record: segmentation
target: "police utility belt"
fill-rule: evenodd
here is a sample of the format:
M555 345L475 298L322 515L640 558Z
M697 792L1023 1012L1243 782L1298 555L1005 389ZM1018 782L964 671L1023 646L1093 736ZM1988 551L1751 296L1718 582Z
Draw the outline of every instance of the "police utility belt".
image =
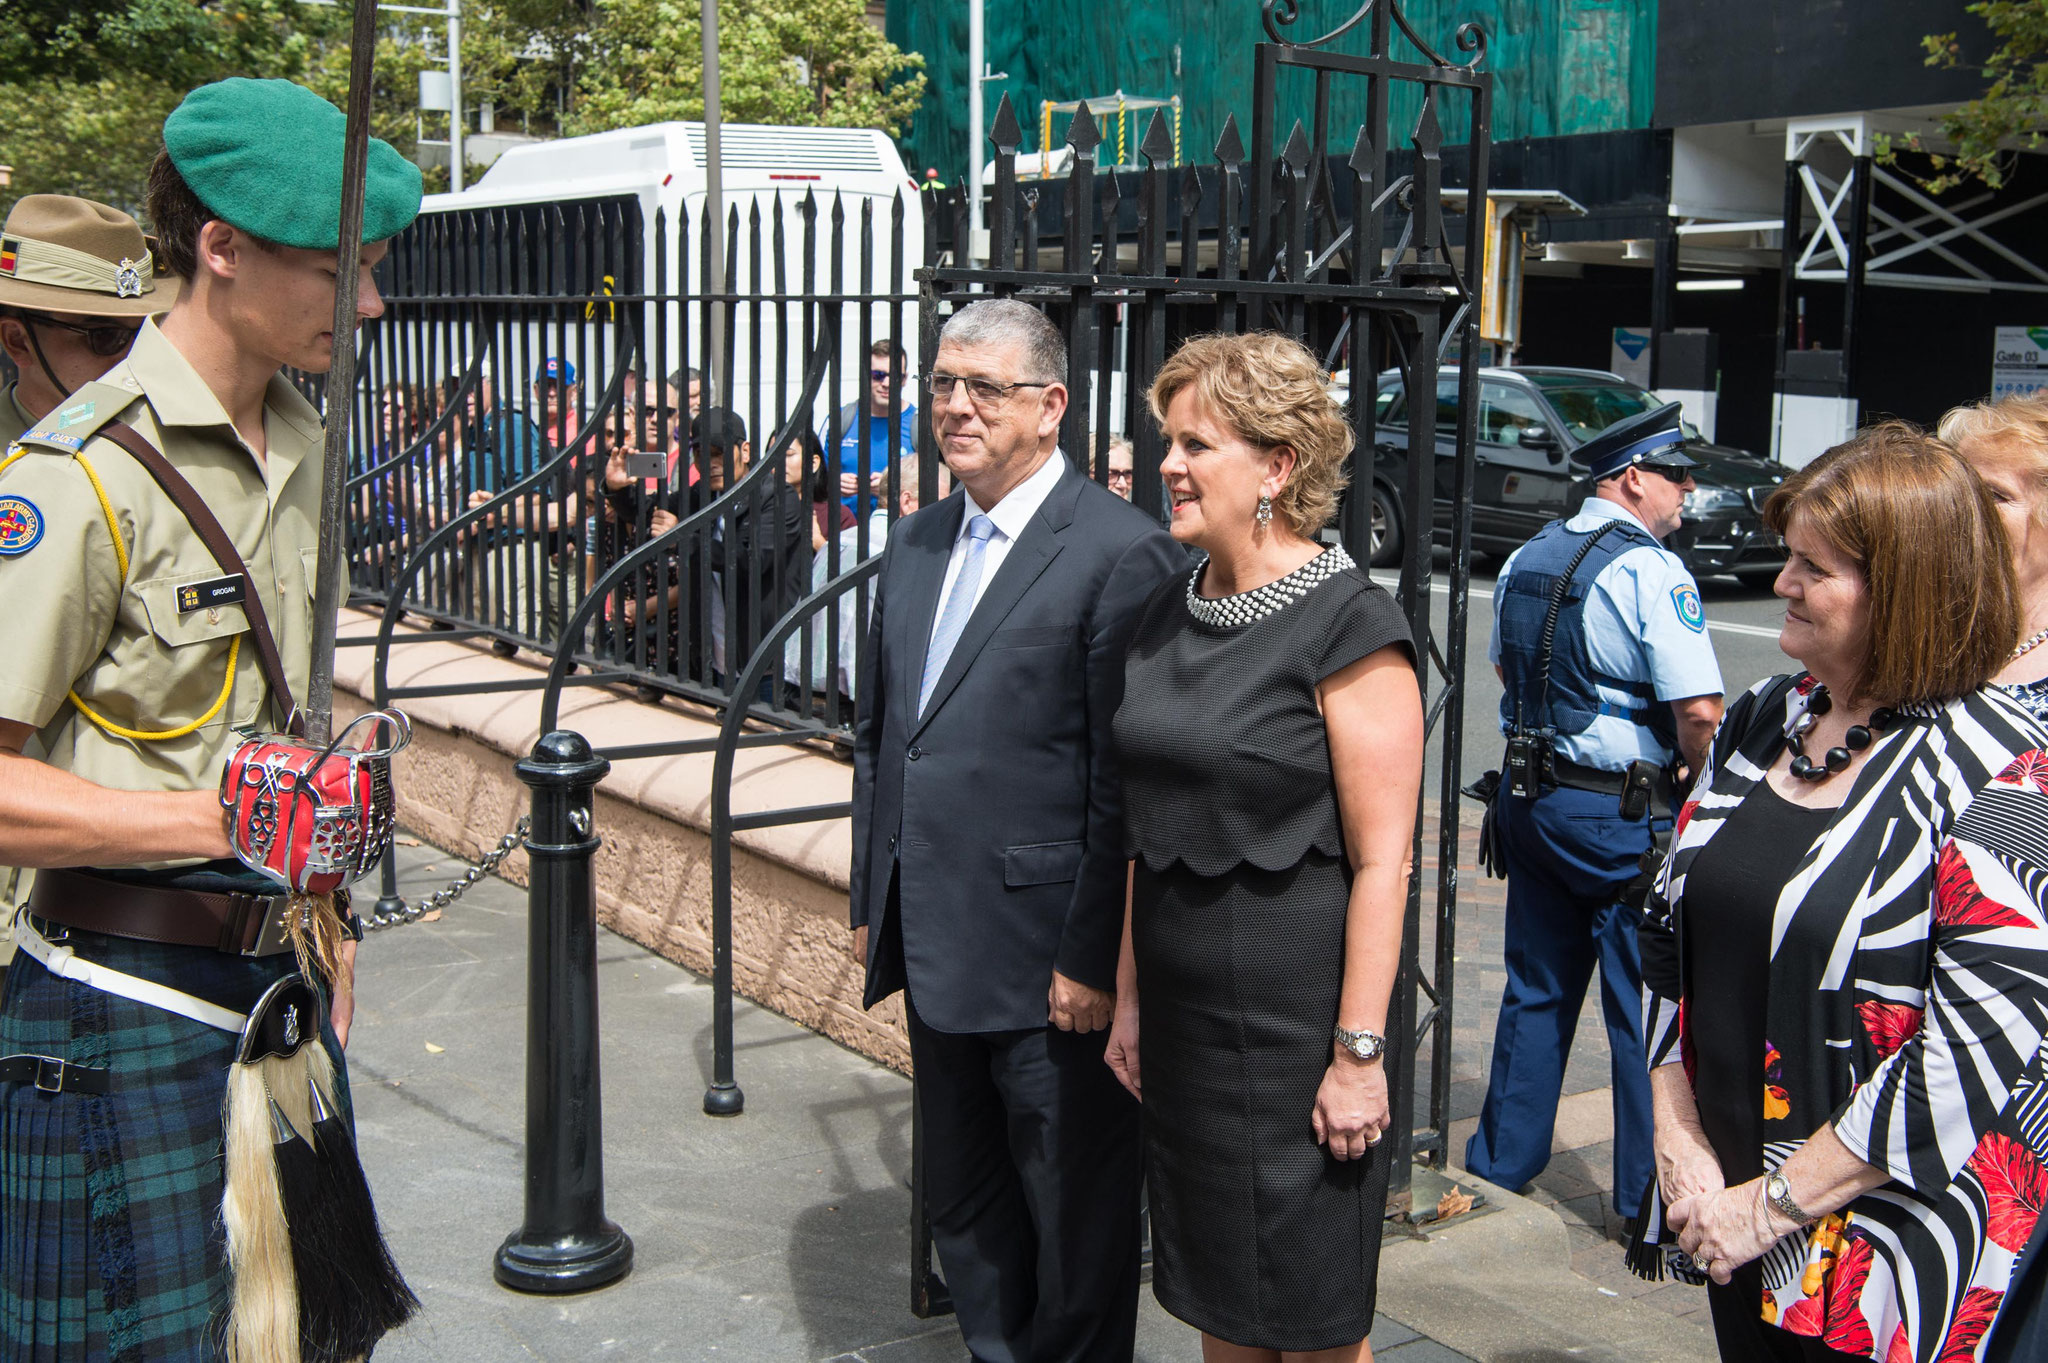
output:
M1631 820L1643 819L1654 808L1671 809L1674 791L1670 773L1660 764L1643 760L1631 761L1623 771L1613 771L1584 765L1554 751L1554 730L1519 726L1509 733L1501 772L1490 781L1483 777L1476 785L1489 788L1484 797L1491 800L1499 790L1521 798L1537 798L1545 788L1566 788L1616 796L1620 817ZM1542 630L1536 682L1537 714L1547 713L1550 675L1557 625L1573 579L1598 542L1620 523L1610 521L1587 535L1552 589Z

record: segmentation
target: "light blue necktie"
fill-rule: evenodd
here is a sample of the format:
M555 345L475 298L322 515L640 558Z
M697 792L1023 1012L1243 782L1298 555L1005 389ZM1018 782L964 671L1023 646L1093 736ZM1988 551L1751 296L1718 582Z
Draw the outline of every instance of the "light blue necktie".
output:
M989 516L977 514L967 522L968 547L959 572L948 595L931 641L920 689L918 716L922 715L931 697L937 681L957 644L973 608L988 542L995 530Z

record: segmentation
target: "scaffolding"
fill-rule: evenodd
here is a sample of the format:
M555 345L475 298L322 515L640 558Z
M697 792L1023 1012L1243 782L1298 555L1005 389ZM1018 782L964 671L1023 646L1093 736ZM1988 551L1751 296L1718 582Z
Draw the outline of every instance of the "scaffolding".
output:
M1129 95L1119 89L1112 94L1065 102L1042 101L1040 122L1041 178L1056 171L1045 164L1049 159L1044 150L1053 146L1053 115L1062 113L1070 119L1085 107L1098 123L1113 116L1115 124L1115 168L1135 168L1132 155L1136 145L1131 138L1132 115L1162 109L1171 110L1174 166L1181 165L1182 102L1179 95L1162 98Z

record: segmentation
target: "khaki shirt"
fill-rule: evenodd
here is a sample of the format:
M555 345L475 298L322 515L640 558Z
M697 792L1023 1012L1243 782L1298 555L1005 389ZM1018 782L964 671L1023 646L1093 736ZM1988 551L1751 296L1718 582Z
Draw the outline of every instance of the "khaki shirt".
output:
M0 451L4 451L34 424L20 406L16 384L9 384L0 395Z
M28 550L0 558L0 600L8 603L9 635L0 655L0 717L36 726L47 762L101 785L123 790L174 791L215 788L238 729L281 729L287 717L272 710L243 605L179 610L178 587L220 579L225 574L173 502L125 449L94 433L79 451L103 486L128 552L129 568L124 582L100 500L82 462L68 451L24 443L25 454L0 474L0 498L25 498L41 516L43 536ZM118 415L165 454L204 499L243 557L274 633L294 696L304 698L310 664L322 431L319 415L282 375L272 379L265 401L266 460L242 441L213 392L152 320L145 322L129 355L96 385L76 393L29 434L72 441ZM191 734L159 742L118 737L97 728L67 697L71 691L112 724L149 733L182 727L206 713L220 694L233 640L242 641L229 700L212 720Z

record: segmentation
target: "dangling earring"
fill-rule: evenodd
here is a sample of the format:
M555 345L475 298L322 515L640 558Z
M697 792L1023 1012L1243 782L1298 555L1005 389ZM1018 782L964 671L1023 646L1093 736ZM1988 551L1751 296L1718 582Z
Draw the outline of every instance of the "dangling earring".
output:
M1272 518L1272 502L1271 497L1263 494L1259 498L1255 515L1255 522L1258 527L1264 528L1270 525Z

